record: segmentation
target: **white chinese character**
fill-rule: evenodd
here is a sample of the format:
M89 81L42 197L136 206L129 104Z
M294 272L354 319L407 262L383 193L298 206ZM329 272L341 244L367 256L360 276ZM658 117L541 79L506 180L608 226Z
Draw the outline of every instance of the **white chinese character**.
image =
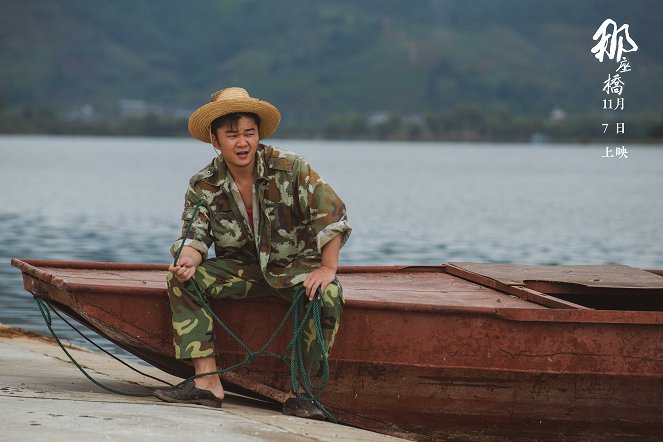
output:
M606 19L597 30L594 35L592 40L599 40L597 44L590 50L601 63L606 53L609 59L619 62L622 58L622 52L633 52L638 50L638 46L629 35L629 25L625 24L618 28L616 22L611 19ZM624 36L626 37L627 42L631 45L630 49L624 49ZM612 27L612 32L609 32L609 27ZM623 32L625 36L619 35Z
M624 134L625 132L625 123L621 122L617 122L619 123L616 123L617 127L616 134Z
M621 79L620 75L616 73L613 78L609 73L608 78L604 83L604 86L602 90L607 94L614 93L621 95L623 90L624 83Z
M626 146L622 146L620 147L616 147L616 154L618 158L628 158L627 153L628 153L626 148L624 147Z
M631 71L631 66L626 57L623 57L620 62L620 64L618 68L617 68L615 72L619 73L623 73Z
M606 147L606 154L601 158L611 158L615 156L611 153L611 149L607 146Z

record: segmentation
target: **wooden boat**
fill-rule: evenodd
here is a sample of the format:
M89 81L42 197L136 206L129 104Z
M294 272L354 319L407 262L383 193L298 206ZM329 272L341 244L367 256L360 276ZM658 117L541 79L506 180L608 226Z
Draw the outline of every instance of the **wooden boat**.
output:
M342 322L330 360L331 379L321 399L344 423L414 439L523 435L562 437L586 435L599 439L606 435L657 437L663 429L663 271L647 271L624 266L528 266L470 263L453 263L430 267L341 267L338 275L344 287L346 302ZM27 290L140 358L170 374L186 378L193 373L190 365L173 357L171 318L165 286L166 266L111 263L69 262L15 259L11 263L22 271ZM213 310L252 348L258 349L275 329L288 307L277 297L252 300L212 302ZM275 360L259 356L251 367L224 376L229 389L276 401L283 401L290 382L287 367ZM217 327L220 366L228 366L245 358L242 349ZM284 348L289 336L279 336L271 349L278 352Z

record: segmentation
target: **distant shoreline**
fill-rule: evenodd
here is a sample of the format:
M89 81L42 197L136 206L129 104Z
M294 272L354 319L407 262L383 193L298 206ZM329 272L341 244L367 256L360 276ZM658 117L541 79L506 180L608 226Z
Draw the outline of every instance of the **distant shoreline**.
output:
M395 112L380 114L380 118L356 113L337 114L322 121L294 121L285 116L277 132L278 138L309 140L385 141L430 142L511 142L541 144L553 143L604 144L613 146L631 144L663 144L663 117L651 113L608 115L599 113L566 115L553 118L549 116L516 114L506 111L495 111L472 106L454 108L443 112L403 115ZM153 114L134 116L115 116L99 115L85 119L71 119L53 110L43 109L23 109L22 111L0 112L0 134L55 135L188 137L187 118ZM616 134L616 124L623 124L624 133Z

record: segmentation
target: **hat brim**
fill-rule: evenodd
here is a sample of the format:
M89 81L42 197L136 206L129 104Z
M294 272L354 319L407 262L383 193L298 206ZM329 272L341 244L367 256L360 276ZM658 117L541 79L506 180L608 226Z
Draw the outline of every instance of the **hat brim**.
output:
M270 103L254 98L248 97L244 98L229 99L207 103L192 113L188 122L188 129L190 134L195 138L206 143L210 143L210 125L215 119L228 114L238 112L249 112L254 113L260 117L260 121L259 134L261 139L265 138L274 133L281 119L281 115L277 108Z

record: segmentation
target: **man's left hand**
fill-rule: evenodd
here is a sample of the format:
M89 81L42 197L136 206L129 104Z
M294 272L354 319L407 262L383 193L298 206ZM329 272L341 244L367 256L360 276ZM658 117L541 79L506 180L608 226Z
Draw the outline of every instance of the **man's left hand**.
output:
M328 284L332 282L336 276L336 270L325 266L323 266L309 273L303 282L309 301L313 301L318 288L320 288L321 292L324 292Z

